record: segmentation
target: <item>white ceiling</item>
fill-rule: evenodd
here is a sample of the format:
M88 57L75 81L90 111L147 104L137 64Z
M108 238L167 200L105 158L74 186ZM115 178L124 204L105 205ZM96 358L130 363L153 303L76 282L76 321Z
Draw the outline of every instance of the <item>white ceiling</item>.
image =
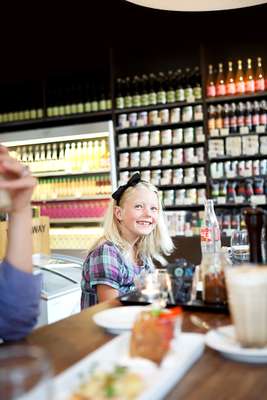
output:
M232 9L246 7L267 3L267 1L257 0L126 0L135 4L151 8L159 9L163 10L184 11L211 11L228 9Z

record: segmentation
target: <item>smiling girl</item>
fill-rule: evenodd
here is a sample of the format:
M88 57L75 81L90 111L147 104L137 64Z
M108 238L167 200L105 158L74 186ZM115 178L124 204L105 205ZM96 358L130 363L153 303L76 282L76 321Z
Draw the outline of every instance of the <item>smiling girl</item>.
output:
M153 185L140 179L140 174L136 173L130 179L127 184L119 187L113 194L106 216L104 224L104 234L97 242L90 251L83 266L82 289L82 299L81 304L83 308L96 303L120 296L129 292L135 290L134 278L143 271L151 272L154 268L152 259L163 260L162 255L169 255L173 249L173 244L164 221L163 212L158 191Z

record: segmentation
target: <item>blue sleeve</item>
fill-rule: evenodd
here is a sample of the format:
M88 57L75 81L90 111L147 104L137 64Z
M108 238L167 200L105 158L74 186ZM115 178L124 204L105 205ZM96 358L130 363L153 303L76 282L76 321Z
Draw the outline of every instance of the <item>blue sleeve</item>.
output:
M37 322L37 318L39 314L39 309L42 279L41 275L35 275L20 270L5 261L0 264L0 338L7 340L19 340L28 334Z

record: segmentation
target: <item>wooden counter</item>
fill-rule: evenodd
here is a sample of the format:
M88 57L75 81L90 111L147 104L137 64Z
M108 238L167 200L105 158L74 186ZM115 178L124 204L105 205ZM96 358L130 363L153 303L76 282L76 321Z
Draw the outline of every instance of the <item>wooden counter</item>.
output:
M168 395L166 400L254 400L267 398L267 365L257 365L235 362L225 359L213 350L206 348L202 357L194 365ZM78 314L47 326L37 329L22 342L40 346L46 349L54 363L55 373L59 373L102 345L115 337L106 333L93 322L92 315L104 309L120 305L119 300L113 300L87 309ZM210 323L213 327L231 323L229 317L223 314L205 313L195 313ZM184 312L183 331L202 332L191 324L189 319L190 313Z

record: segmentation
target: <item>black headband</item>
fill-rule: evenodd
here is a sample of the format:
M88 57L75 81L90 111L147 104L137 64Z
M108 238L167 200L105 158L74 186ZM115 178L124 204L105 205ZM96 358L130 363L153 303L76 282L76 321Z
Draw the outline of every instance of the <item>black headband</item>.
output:
M112 198L116 201L118 205L123 194L129 187L133 187L135 186L141 181L141 177L139 173L135 173L129 180L125 185L119 186L119 188L112 194Z

